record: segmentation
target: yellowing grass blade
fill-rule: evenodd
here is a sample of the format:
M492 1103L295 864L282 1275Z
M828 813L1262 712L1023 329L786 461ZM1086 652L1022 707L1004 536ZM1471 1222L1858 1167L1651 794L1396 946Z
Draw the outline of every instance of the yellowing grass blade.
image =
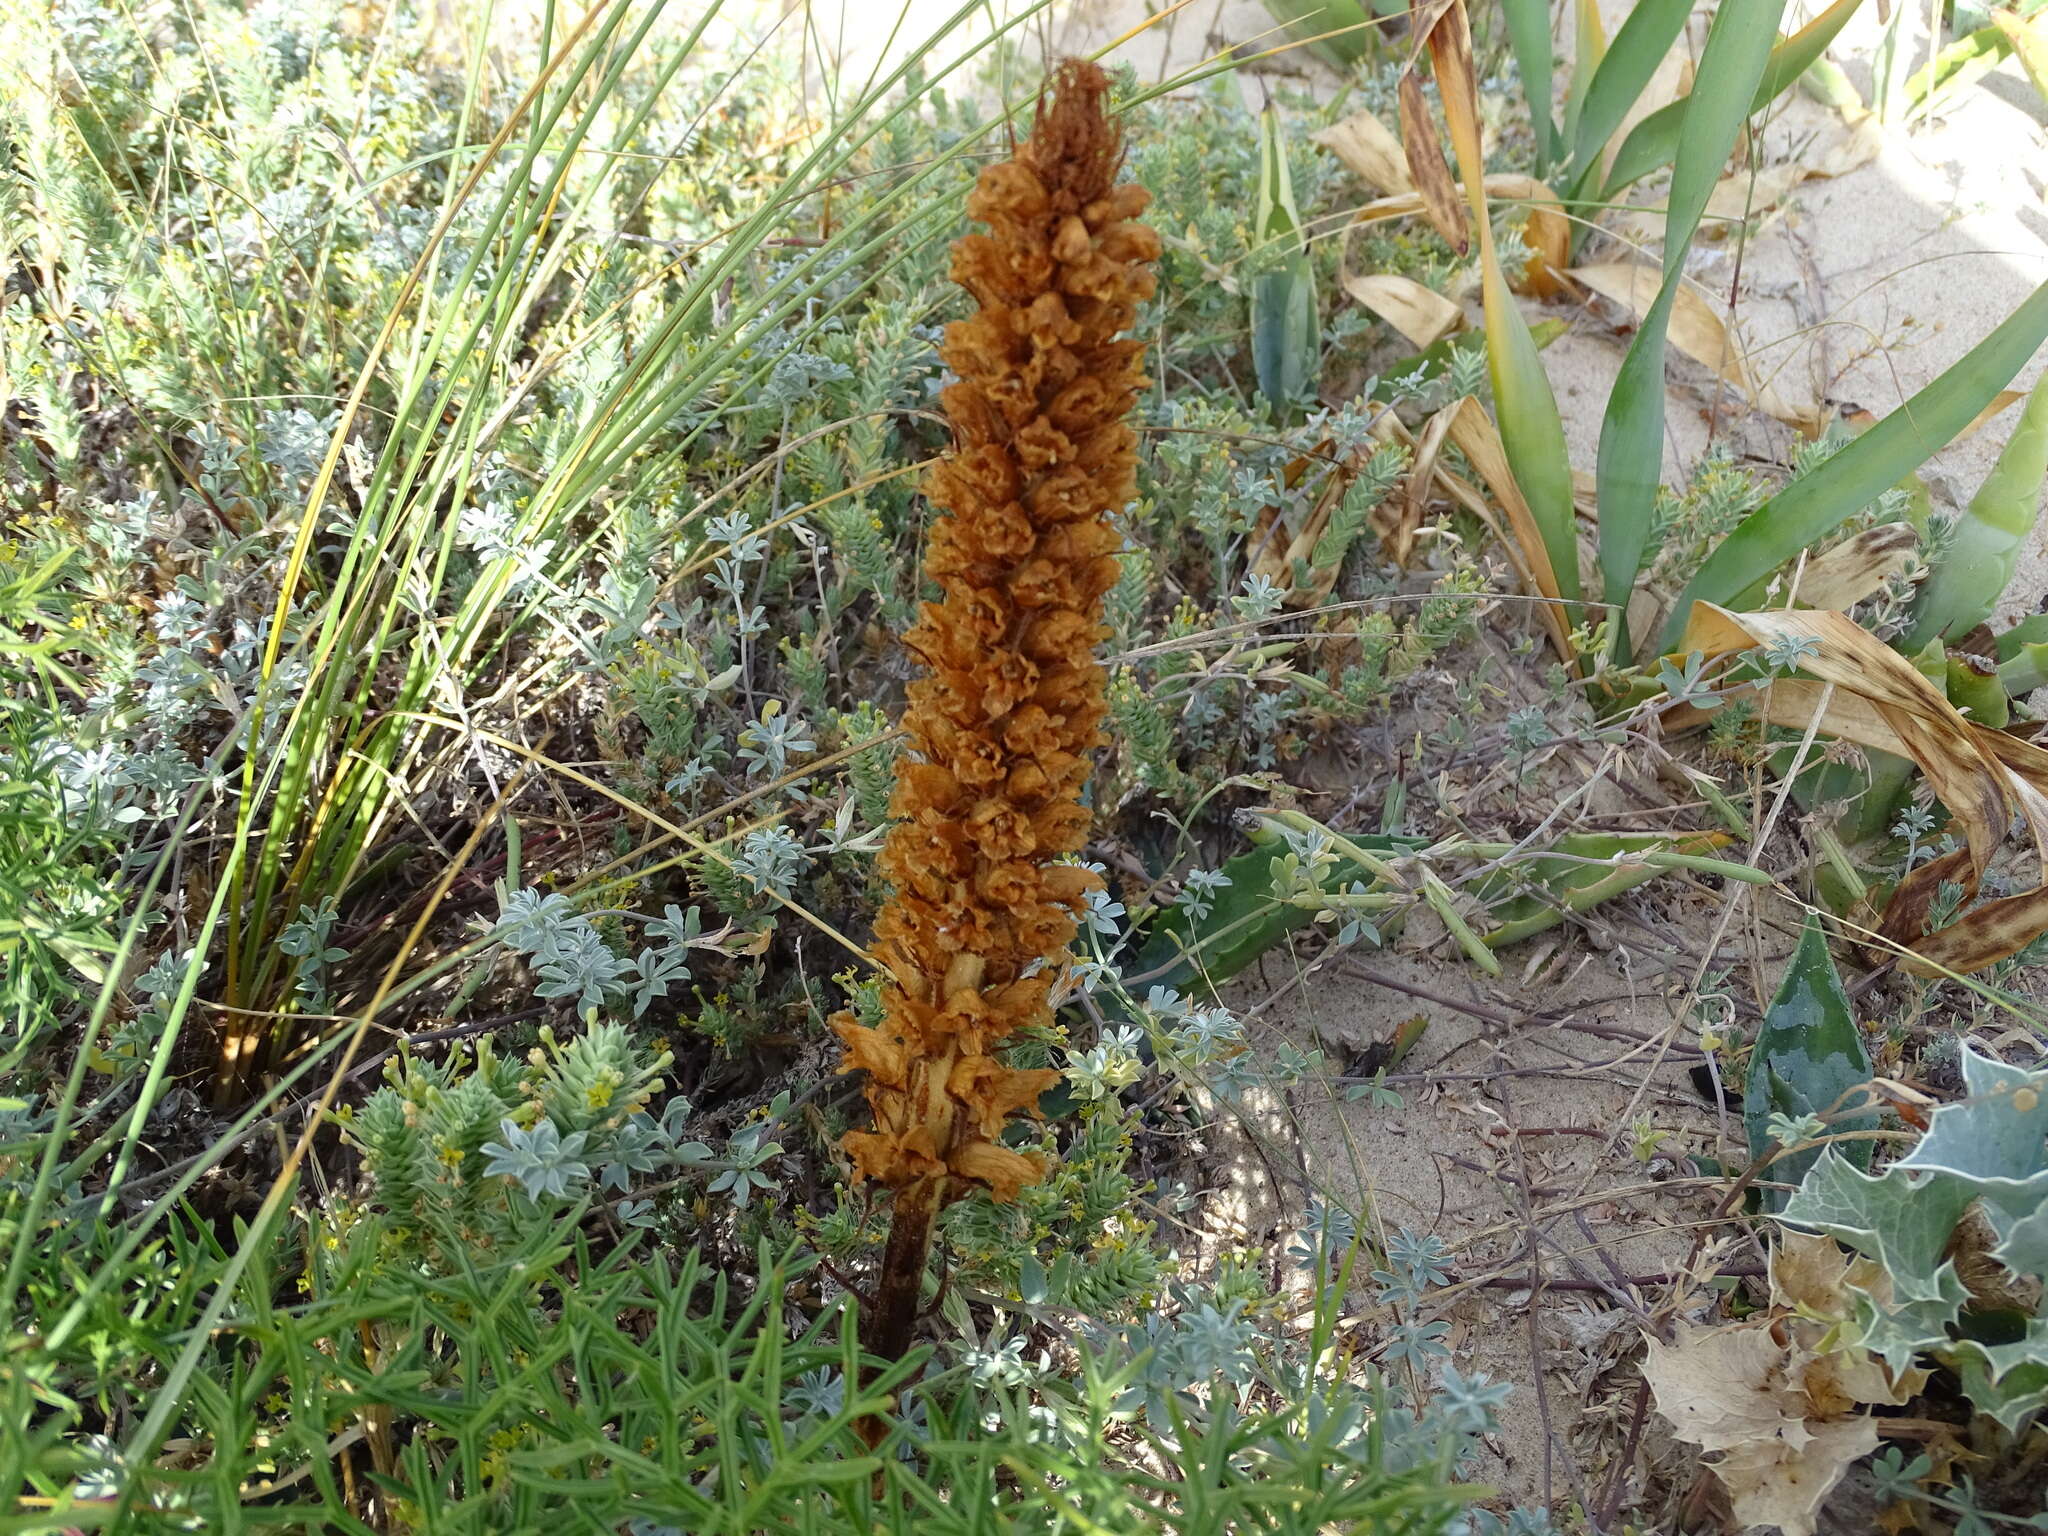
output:
M1506 456L1546 552L1557 594L1576 602L1581 593L1568 452L1556 403L1533 339L1500 266L1492 238L1486 200L1476 84L1469 26L1463 0L1452 0L1426 34L1449 131L1479 239L1489 368Z
M1760 712L1770 723L1801 731L1819 714L1819 730L1871 749L1913 760L1947 811L1963 845L1916 868L1901 881L1884 913L1878 936L1901 952L1904 968L1926 976L1975 971L2017 952L2048 929L2048 750L1963 718L1940 689L1909 662L1840 612L1801 609L1739 612L1700 602L1680 644L1683 650L1716 657L1778 642L1797 642L1806 679L1774 680L1753 688ZM2035 880L2032 890L1979 903L1932 933L1926 932L1945 882L1961 887L1966 902L1977 894L1986 869L2017 814L2025 817L2034 841Z

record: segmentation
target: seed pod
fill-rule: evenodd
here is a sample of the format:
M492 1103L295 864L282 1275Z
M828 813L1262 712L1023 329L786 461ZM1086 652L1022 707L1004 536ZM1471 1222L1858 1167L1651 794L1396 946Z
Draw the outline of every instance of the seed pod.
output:
M911 749L900 762L881 867L894 889L875 926L886 977L879 1028L836 1016L846 1070L865 1069L875 1128L849 1133L844 1143L861 1175L899 1191L887 1272L922 1258L931 1212L976 1185L1007 1201L1043 1172L1037 1161L997 1143L1005 1118L1034 1104L1057 1073L1007 1068L995 1053L1017 1029L1049 1020L1048 994L1093 877L1056 860L1083 847L1090 819L1080 802L1105 711L1103 671L1092 652L1103 637L1102 598L1117 577L1119 537L1106 518L1135 496L1135 438L1125 419L1143 385L1140 341L1122 338L1153 287L1158 238L1135 220L1149 199L1142 187L1117 183L1121 138L1102 110L1109 83L1096 65L1069 60L1016 158L983 169L967 212L987 228L954 245L951 276L976 300L977 313L948 327L942 355L957 379L942 396L956 442L925 488L941 515L930 532L924 568L943 593L904 639L926 671L911 687L904 724Z

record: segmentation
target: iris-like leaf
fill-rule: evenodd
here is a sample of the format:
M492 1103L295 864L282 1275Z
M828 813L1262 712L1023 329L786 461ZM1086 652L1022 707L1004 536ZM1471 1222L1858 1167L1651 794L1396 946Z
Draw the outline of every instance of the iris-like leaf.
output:
M1686 252L1764 75L1783 0L1725 0L1715 14L1701 58L1696 84L1687 99L1670 192L1663 259L1663 281L1622 363L1603 418L1598 459L1599 548L1604 600L1608 602L1616 655L1629 655L1626 609L1649 542L1663 458L1666 336L1674 304L1680 296Z
M1252 279L1250 301L1254 367L1260 391L1284 416L1312 393L1320 374L1320 329L1313 271L1306 249L1302 223L1294 196L1277 114L1269 107L1261 119L1261 162L1255 232L1262 247L1275 247L1275 263Z
M2048 335L2048 283L2042 285L1971 351L1904 404L1810 473L1791 483L1751 513L1713 552L1683 591L1667 622L1662 641L1665 650L1675 650L1697 600L1738 607L1755 593L1773 572L1822 539L1958 436L2026 364Z

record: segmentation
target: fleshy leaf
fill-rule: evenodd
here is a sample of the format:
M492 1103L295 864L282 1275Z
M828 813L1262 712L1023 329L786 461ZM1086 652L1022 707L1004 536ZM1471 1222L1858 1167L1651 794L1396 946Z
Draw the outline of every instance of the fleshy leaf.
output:
M1824 1113L1872 1076L1871 1064L1846 993L1818 923L1810 916L1752 1049L1744 1112L1752 1158L1762 1156L1770 1141L1768 1122L1773 1112L1793 1117ZM1821 1149L1815 1148L1783 1156L1766 1171L1773 1181L1796 1184L1817 1162ZM1842 1143L1836 1151L1860 1170L1870 1166L1871 1143L1863 1141ZM1876 1128L1875 1115L1845 1119L1829 1127L1835 1133ZM1782 1192L1765 1190L1766 1205L1783 1206Z

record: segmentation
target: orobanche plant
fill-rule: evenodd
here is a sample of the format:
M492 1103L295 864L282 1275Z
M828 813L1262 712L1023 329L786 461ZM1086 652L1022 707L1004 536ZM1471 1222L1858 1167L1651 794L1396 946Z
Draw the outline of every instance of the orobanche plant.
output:
M1158 238L1135 220L1149 199L1135 183L1117 184L1122 140L1103 110L1109 81L1093 64L1068 62L1016 157L983 170L967 211L989 228L955 244L952 274L976 301L977 314L948 327L943 355L958 379L943 395L957 446L934 472L929 494L944 513L931 532L924 568L943 593L905 638L928 672L911 687L904 725L913 752L900 761L893 810L900 817L881 858L894 892L876 923L887 978L879 1027L838 1016L848 1069L864 1069L875 1126L845 1139L861 1174L897 1191L869 1339L873 1352L894 1359L909 1345L935 1212L952 1196L978 1186L1007 1201L1042 1168L996 1139L1008 1114L1033 1105L1057 1072L1008 1068L994 1052L1017 1029L1050 1022L1049 997L1092 875L1062 858L1082 848L1091 817L1080 801L1106 708L1103 673L1092 652L1103 635L1103 596L1117 581L1119 536L1106 517L1135 496L1135 438L1125 420L1140 387L1141 342L1122 338L1153 287Z

